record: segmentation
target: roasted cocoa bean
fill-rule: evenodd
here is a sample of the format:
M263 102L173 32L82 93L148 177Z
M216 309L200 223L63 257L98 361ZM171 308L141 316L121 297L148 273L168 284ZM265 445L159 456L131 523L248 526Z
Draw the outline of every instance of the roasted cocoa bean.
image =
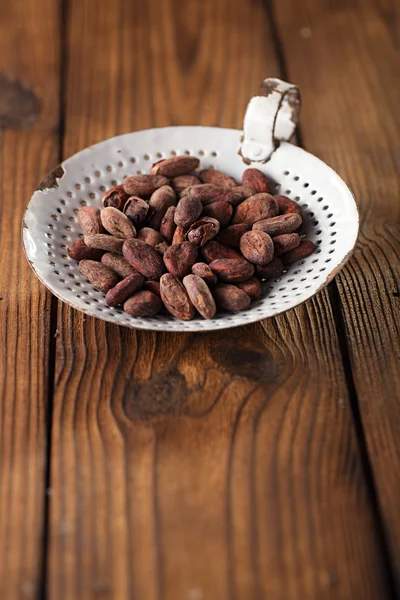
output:
M167 159L163 159L153 164L151 171L153 175L161 175L170 178L186 175L198 168L200 161L196 157L185 155L175 156Z
M102 198L102 203L103 207L113 207L122 210L124 205L127 200L129 196L125 191L122 184L113 187L105 192Z
M122 247L125 239L115 237L115 236L104 234L96 234L94 235L86 235L84 239L85 243L88 247L102 250L118 254L122 254Z
M268 264L272 260L274 253L274 244L270 236L262 231L254 231L254 230L245 233L241 238L240 243L240 249L244 257L252 263L254 264L263 265Z
M100 212L97 208L89 206L85 206L78 211L77 215L78 221L81 227L82 231L85 235L93 235L97 234L102 233L103 229L100 216Z
M262 287L260 282L257 277L252 277L244 282L239 282L234 284L239 288L247 293L250 297L252 301L260 299L262 295Z
M302 217L297 213L288 213L259 221L253 224L253 230L258 230L263 231L271 236L277 236L282 234L291 233L297 230L302 225Z
M160 229L160 233L164 236L168 243L172 244L173 237L177 226L174 221L174 217L176 208L175 206L170 206L167 210L164 216L161 221Z
M148 221L148 225L156 229L159 229L162 220L168 208L177 204L176 192L169 186L165 185L157 189L151 196L149 203L150 211Z
M122 183L123 189L128 196L138 196L141 198L147 198L151 196L155 190L165 185L168 185L169 181L166 177L159 175L137 174L126 177Z
M86 245L83 239L78 239L71 243L67 250L70 257L75 260L83 260L85 259L90 260L99 261L104 253L104 251L90 248Z
M159 281L154 281L148 280L150 281L146 281L143 285L143 288L152 292L161 298L160 288L160 284Z
M199 176L201 181L204 183L212 183L212 184L230 188L239 186L238 185L237 181L232 177L224 173L213 168L209 168L201 171Z
M102 255L101 261L104 265L110 268L114 271L123 279L137 272L128 262L124 257L108 252Z
M104 293L106 293L118 283L119 279L116 273L104 265L98 262L90 260L81 260L79 264L79 270L88 280L94 288Z
M162 257L153 247L140 240L133 238L125 241L122 250L124 256L129 263L141 274L148 279L155 280L159 280L161 276L165 271L165 268Z
M274 252L277 257L279 257L288 252L296 248L300 244L301 238L298 234L294 233L289 234L284 234L277 236L273 238Z
M219 222L215 218L209 217L204 217L199 220L195 222L189 229L187 233L187 240L197 247L201 247L210 240L215 237L219 230L220 226Z
M254 168L249 168L244 171L242 178L242 184L251 188L255 190L256 193L262 193L266 192L268 193L273 191L273 187L268 177L258 169Z
M126 300L123 306L125 312L135 317L151 317L157 314L162 308L162 303L160 298L152 292L148 290L141 290Z
M137 239L138 239L154 247L159 244L165 241L161 233L150 227L144 227L138 232Z
M294 201L282 195L275 195L274 198L277 203L279 210L279 214L290 214L294 213L300 215L302 218L302 211L299 205Z
M221 229L215 239L215 240L227 246L234 248L239 248L241 236L249 230L250 226L246 223L239 223L237 224L228 226L227 228Z
M171 245L165 252L163 257L164 263L168 271L178 278L182 278L191 272L191 268L197 259L198 252L196 247L188 241L185 241L179 244Z
M199 185L195 185L188 188L182 193L183 197L187 195L197 199L205 206L215 202L225 201L233 204L235 199L234 193L231 189L212 184L201 184Z
M243 290L234 285L219 283L213 290L213 295L217 305L221 308L230 311L236 312L248 308L251 302L250 296Z
M113 207L107 207L102 210L100 215L102 224L105 230L117 238L128 239L136 236L136 231L135 227L125 214Z
M160 280L160 286L161 298L166 309L174 316L182 320L190 320L194 317L195 311L184 286L175 276L170 273L167 273L162 276Z
M288 252L281 257L283 264L290 264L296 262L305 258L313 253L317 246L310 240L302 240L298 246L294 249Z
M212 240L201 248L201 253L205 261L209 263L217 259L223 258L230 259L243 259L242 255L230 248L218 242Z
M246 280L253 276L254 272L254 266L249 262L243 258L238 259L217 259L211 262L209 266L219 280L229 283L241 282Z
M199 199L188 196L184 196L186 197L180 199L177 206L175 211L174 220L176 224L186 228L193 224L199 218L203 208L202 204Z
M186 289L188 295L191 302L197 311L206 319L210 319L215 315L216 307L214 299L209 288L203 279L193 274L191 274L184 277L183 284Z
M184 241L186 241L186 230L185 228L181 226L177 226L174 233L172 241L172 245L178 244Z
M126 277L107 292L105 299L106 303L113 308L122 304L131 296L137 291L141 288L145 280L143 276L138 273L136 273Z
M226 227L230 222L232 218L233 212L233 208L231 204L225 201L219 201L208 205L203 208L203 215L211 217L217 220L221 227Z
M184 190L187 188L201 183L199 179L195 176L191 175L183 175L172 178L171 184L176 193L180 194Z
M242 186L237 186L231 189L232 192L234 197L234 201L231 203L236 205L241 203L244 200L256 194L256 191L252 188L248 186Z
M136 196L131 196L127 201L124 206L123 210L124 214L128 217L135 227L138 227L142 225L146 219L149 211L149 204L144 200Z
M202 263L198 262L200 263L195 263L192 267L192 273L200 277L210 286L217 284L217 278L210 268L206 263Z
M245 223L252 225L258 221L276 216L278 213L278 205L272 196L267 193L259 193L245 200L237 206L236 212L232 220L232 224L241 223Z
M257 265L256 270L257 276L263 280L267 280L276 278L281 276L285 272L285 268L282 262L278 257L274 257L270 263L266 265Z

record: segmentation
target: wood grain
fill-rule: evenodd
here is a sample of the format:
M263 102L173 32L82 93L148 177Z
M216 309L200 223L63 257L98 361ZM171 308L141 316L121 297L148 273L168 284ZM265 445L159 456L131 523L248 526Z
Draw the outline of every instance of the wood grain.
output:
M87 317L59 304L56 374L51 461L51 484L48 579L50 596L62 599L127 598L202 600L263 598L290 599L343 599L387 597L386 578L352 421L330 305L325 291L306 305L266 323L215 334L199 335L161 334L124 330ZM72 0L68 17L67 111L64 146L66 156L102 138L126 131L167 124L202 124L240 127L246 103L266 75L278 72L268 20L262 2L177 2L113 2L113 11L105 0Z
M50 296L34 276L23 254L21 244L21 226L23 213L30 196L40 180L58 159L58 133L59 55L57 5L47 0L1 3L0 10L1 33L0 40L0 326L0 536L1 541L0 564L0 599L36 598L40 585L44 521L46 450L46 420L50 311ZM47 18L42 20L36 15L46 12Z
M392 75L400 71L400 56L379 9L364 3L356 9L346 8L332 9L328 2L308 0L306 11L302 4L286 0L275 5L290 79L298 83L304 92L303 137L306 148L328 162L349 182L361 209L361 234L354 258L336 280L340 295L355 386L379 501L383 514L396 572L400 573L400 520L398 512L398 500L400 496L400 443L398 433L400 425L400 326L400 247L399 158L400 152L399 129L399 113L400 91ZM298 35L298 22L304 23L312 33L307 40Z

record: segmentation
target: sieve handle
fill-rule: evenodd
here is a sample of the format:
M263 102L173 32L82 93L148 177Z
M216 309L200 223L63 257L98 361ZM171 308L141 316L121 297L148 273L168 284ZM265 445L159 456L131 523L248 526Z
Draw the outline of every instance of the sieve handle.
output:
M288 141L294 133L298 121L300 110L300 93L298 87L276 78L269 78L264 80L260 87L262 95L254 96L249 102L244 119L244 132L243 141L240 152L246 161L252 161L267 162L281 141Z

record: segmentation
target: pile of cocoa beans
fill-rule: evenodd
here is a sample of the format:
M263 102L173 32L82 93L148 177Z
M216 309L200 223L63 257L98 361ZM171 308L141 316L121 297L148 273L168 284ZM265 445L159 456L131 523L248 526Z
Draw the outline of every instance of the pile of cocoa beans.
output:
M190 320L198 313L207 320L213 318L218 308L230 311L241 311L262 296L261 281L278 277L284 273L286 265L304 258L314 251L315 245L303 235L303 214L297 203L282 195L272 195L274 184L257 168L249 168L243 172L241 185L232 177L213 168L199 170L199 159L185 155L161 160L153 165L151 173L127 176L122 183L104 193L102 210L85 205L77 215L85 238L71 243L68 251L71 258L79 261L79 269L94 287L104 293L106 302L111 307L121 307L129 314L136 317L150 317L165 309L179 319Z

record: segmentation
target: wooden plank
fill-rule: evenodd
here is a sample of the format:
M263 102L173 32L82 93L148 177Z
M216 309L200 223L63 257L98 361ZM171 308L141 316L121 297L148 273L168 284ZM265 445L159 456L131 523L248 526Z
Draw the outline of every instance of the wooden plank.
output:
M109 597L178 600L272 598L386 598L386 579L358 451L329 301L325 292L305 306L267 323L214 334L196 335L160 334L125 330L93 320L60 304L59 311L51 478L49 570L49 596L64 599ZM66 155L107 136L158 125L195 123L239 127L246 103L265 75L278 72L266 13L261 2L155 2L114 2L112 12L105 0L72 0L69 16L66 137Z
M343 7L333 9L331 3L308 0L306 11L303 3L286 0L275 5L290 79L300 84L304 100L303 121L303 137L306 147L333 166L349 183L359 203L361 211L361 234L354 258L336 280L340 296L356 391L379 500L396 571L400 573L400 518L398 508L400 493L400 444L398 432L400 427L400 366L399 343L400 305L399 298L400 264L399 195L398 158L400 154L399 127L400 90L395 81L395 74L400 72L400 57L394 42L381 17L381 12L370 3L363 3L355 9ZM298 22L308 28L308 38L299 35Z
M23 212L31 194L39 182L58 160L59 78L58 4L47 0L28 0L1 4L0 11L1 32L0 41L0 344L0 534L1 543L0 562L0 599L35 598L40 585L44 522L46 451L46 417L51 298L32 273L21 248L21 227Z

